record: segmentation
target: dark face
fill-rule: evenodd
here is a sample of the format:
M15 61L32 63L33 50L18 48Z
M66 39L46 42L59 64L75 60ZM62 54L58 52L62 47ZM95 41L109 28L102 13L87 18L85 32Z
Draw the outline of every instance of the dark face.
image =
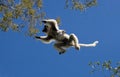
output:
M47 33L48 31L48 26L45 25L42 31L43 32Z
M56 29L55 24L54 22L46 21L41 21L44 23L44 27L42 31L43 32L47 34L49 34L53 33L57 31L57 27Z

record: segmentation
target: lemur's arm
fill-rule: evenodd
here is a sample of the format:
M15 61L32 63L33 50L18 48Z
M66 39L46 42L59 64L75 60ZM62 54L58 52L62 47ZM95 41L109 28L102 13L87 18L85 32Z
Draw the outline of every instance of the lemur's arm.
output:
M52 37L48 36L35 36L36 39L40 40L44 43L51 43L52 41Z

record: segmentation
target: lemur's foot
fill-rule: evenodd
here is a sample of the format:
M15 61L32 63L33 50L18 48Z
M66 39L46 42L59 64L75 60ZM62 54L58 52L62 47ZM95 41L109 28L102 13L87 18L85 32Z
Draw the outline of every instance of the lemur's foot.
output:
M99 41L95 41L93 44L94 48L99 42Z
M77 44L75 45L75 49L80 50L80 46L81 45Z
M59 51L59 55L64 54L66 52L64 51L60 52Z

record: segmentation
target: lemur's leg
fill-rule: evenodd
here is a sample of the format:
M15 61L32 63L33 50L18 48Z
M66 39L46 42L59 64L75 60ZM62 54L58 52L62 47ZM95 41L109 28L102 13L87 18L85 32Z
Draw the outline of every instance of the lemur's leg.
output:
M65 51L65 48L62 48L66 46L66 44L62 43L55 43L54 46L55 49L59 51L59 54L61 54L65 53L66 49Z
M79 41L76 35L74 34L70 34L69 41L73 41L73 44L78 51L80 48Z
M96 41L90 44L79 44L80 46L85 47L94 47L100 42Z

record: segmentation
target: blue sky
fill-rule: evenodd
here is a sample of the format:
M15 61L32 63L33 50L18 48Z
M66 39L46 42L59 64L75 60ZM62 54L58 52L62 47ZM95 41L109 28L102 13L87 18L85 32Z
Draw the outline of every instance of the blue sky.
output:
M120 11L119 9L120 5L120 1L118 0L108 0L110 1L104 0L100 0L98 1L98 5L95 7L90 8L83 12L70 10L68 9L64 9L64 0L44 0L44 10L46 11L49 18L55 18L59 16L61 17L61 24L60 28L66 30L67 33L75 33L78 37L81 43L90 43L96 40L99 40L99 44L94 48L83 48L82 47L80 51L78 51L73 48L68 49L66 53L62 55L59 55L57 51L53 48L52 44L44 44L32 38L26 36L22 33L13 32L13 31L4 32L0 31L0 77L89 77L87 76L92 77L98 76L96 77L102 77L104 76L102 72L96 73L91 75L90 73L89 73L91 69L87 64L91 61L98 61L112 60L113 63L120 61L120 44L120 34L119 36L120 28ZM43 35L42 31L39 35Z

